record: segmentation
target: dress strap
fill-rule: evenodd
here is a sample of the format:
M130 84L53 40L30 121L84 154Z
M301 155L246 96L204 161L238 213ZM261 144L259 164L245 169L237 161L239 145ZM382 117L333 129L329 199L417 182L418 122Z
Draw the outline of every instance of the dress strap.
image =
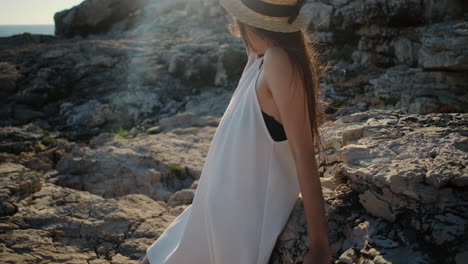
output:
M259 58L260 62L258 67L257 70L258 70L256 74L255 78L254 87L256 91L257 87L256 89L257 83L257 79L259 78L262 68L263 64L263 60L264 56L263 56Z

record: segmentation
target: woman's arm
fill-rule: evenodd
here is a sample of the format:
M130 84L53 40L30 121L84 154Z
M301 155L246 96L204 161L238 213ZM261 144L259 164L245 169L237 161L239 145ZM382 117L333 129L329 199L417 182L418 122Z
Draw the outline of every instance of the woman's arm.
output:
M283 124L295 162L302 196L308 229L308 236L310 244L310 252L314 257L313 261L317 263L330 263L331 259L328 237L327 221L325 211L324 201L318 169L316 162L312 133L310 128L308 111L306 111L305 92L302 83L299 78L293 75L292 66L291 62L286 52L280 48L276 47L271 47L265 55L263 72L272 95L281 117L281 120Z

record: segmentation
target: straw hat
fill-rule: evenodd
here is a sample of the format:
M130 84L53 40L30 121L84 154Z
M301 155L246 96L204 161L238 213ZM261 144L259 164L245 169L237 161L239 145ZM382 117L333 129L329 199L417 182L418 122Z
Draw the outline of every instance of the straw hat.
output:
M224 7L226 11L242 22L257 27L272 31L281 32L293 32L301 30L304 26L304 16L301 10L304 0L219 0L221 5Z

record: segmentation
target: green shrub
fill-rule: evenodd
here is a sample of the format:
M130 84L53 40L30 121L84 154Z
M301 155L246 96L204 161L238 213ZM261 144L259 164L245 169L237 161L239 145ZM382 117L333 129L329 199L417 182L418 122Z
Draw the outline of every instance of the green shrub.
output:
M170 168L171 173L173 173L178 177L180 177L182 172L182 170L180 166L176 164L172 164L171 163Z
M397 97L391 97L389 98L383 98L385 106L386 105L391 105L395 106L398 102L401 99Z
M168 96L172 99L178 102L181 102L182 101L184 96L182 92L178 90L169 90L168 92Z
M45 175L43 171L32 170L37 176L43 179L45 178Z
M161 131L161 129L154 129L147 132L150 134L159 134Z
M112 129L112 133L117 135L123 138L128 139L130 138L130 134L129 133L126 129L122 127L120 127Z
M48 146L55 143L58 140L55 138L46 138L42 140L42 144Z
M51 132L50 131L46 129L42 129L42 133L47 136L50 135Z

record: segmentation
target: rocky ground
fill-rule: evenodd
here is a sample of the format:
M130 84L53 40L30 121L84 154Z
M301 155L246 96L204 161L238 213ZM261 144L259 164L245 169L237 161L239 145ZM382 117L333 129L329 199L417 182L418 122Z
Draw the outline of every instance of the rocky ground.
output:
M87 0L82 5L56 14L57 36L30 35L26 34L0 39L0 258L2 263L139 263L148 247L183 209L191 203L211 140L246 61L244 47L228 33L226 15L214 0L170 1ZM468 168L468 107L468 49L468 7L463 1L323 0L308 2L305 6L321 58L331 66L322 82L322 89L340 110L326 109L333 119L324 126L325 151L318 156L329 223L330 239L336 263L468 263ZM275 247L270 263L299 263L308 247L302 201L300 197Z
M321 169L323 173L322 182L327 199L328 217L332 247L340 263L463 263L467 261L468 231L467 198L468 170L466 166L468 159L467 149L468 139L467 114L439 114L413 115L395 111L368 111L345 116L330 124L325 135L328 149L322 158ZM296 252L302 252L308 243L306 239L303 210L299 201L278 242L275 257L279 258L276 263L291 263L298 256Z
M21 140L31 149L20 149L18 154L12 153L15 145L10 145L12 151L3 154L0 168L2 192L0 235L2 249L1 258L6 263L107 263L137 263L148 247L183 209L191 203L201 171L201 167L219 119L213 118L208 124L192 118L191 126L183 128L154 128L134 137L103 133L95 137L87 144L77 144L64 139L48 140L53 137L34 125L2 128L2 140L7 141ZM467 186L468 182L468 114L441 114L413 115L398 111L380 110L356 113L342 117L326 126L325 141L328 153L319 158L334 256L342 263L465 263L468 252L467 236L468 220ZM302 200L299 199L277 243L270 263L297 263L308 248ZM190 114L182 113L168 120L172 122ZM167 132L153 133L154 129Z

